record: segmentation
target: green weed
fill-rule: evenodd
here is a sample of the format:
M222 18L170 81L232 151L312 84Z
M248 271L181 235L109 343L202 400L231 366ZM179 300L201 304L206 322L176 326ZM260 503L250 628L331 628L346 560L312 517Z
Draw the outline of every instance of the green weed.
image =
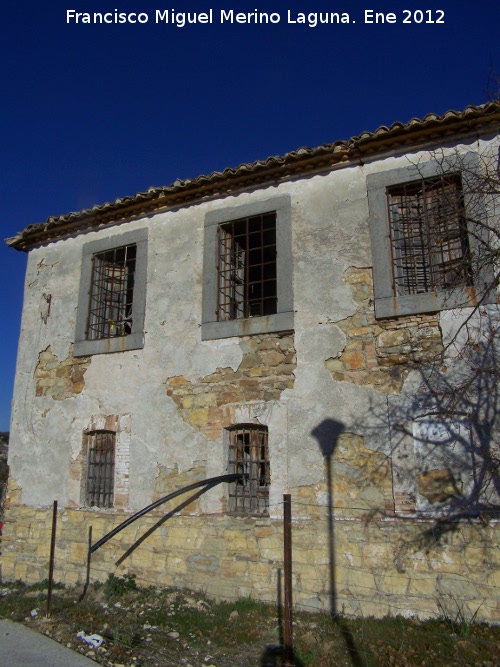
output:
M129 592L137 589L136 578L136 574L126 574L122 577L110 573L106 582L105 582L103 591L105 596L109 598L112 597L119 597L124 595Z
M468 613L465 608L464 603L452 598L451 601L456 609L450 610L448 606L440 599L436 600L437 605L441 612L440 620L442 620L449 625L453 632L463 638L469 637L473 626L476 621L478 613L482 605L482 602L472 614Z

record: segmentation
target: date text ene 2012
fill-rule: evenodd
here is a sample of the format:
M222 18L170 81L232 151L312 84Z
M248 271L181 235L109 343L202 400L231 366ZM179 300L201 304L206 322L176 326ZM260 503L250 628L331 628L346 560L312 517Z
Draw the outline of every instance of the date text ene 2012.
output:
M445 24L444 11L439 9L431 10L430 9L424 10L417 9L413 10L405 9L401 10L403 17L401 22L404 24L414 23L419 24L423 23L428 24ZM386 23L393 24L398 22L398 17L396 13L390 12L386 13L382 12L378 12L370 9L364 11L364 20L365 24L381 24Z

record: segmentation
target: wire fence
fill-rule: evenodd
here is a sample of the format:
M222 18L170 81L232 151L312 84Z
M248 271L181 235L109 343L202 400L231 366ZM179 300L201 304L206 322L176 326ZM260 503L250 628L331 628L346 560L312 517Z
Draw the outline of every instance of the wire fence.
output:
M498 665L498 636L473 634L474 622L482 618L494 619L499 607L498 565L493 539L477 540L490 529L477 520L450 526L449 532L443 532L428 518L417 520L398 517L383 508L328 506L293 499L291 556L295 628L304 651L322 653L321 662L304 663L326 667L330 665L401 664L465 664ZM264 588L233 579L232 586L224 586L221 597L234 606L249 594L258 599L258 590L266 590L262 610L270 603L276 606L282 576L284 555L273 550L271 557L265 557L265 550L260 544L244 576L257 572L266 579ZM131 664L148 664L153 649L159 665L196 664L178 662L178 655L170 658L172 624L166 623L147 633L144 625L150 625L147 606L143 611L145 622L122 638L119 630L110 631L113 643L135 653L138 660ZM199 536L198 550L220 565L243 555L237 548L230 550L223 538L229 519L214 515L193 516L188 513L180 515L183 525L192 520L211 524L205 536ZM416 632L408 618L432 618L438 625L433 628L429 646L434 658L428 663L411 662L405 652ZM67 523L59 522L55 553L55 578L61 580L74 576L75 563L63 558ZM388 662L372 662L381 649L372 617L386 617L386 622L399 637L400 647L396 649L386 638ZM274 538L282 533L280 521L282 502L277 502L270 507L271 519L259 519L254 525L272 526ZM122 546L110 543L92 576L93 582L102 577L113 558ZM109 618L105 623L124 626L119 620L131 609L108 604L103 610ZM206 571L205 581L197 571L196 587L214 594L216 574ZM151 569L140 573L140 558L130 564L129 571L138 573L141 580L153 582L160 573ZM169 557L187 559L190 549L186 543L176 556L168 545L169 523L165 535ZM138 550L156 551L158 565L162 561L153 534ZM467 548L482 556L482 566L467 560ZM183 641L189 648L191 631L196 639L196 619ZM328 642L337 642L335 663L329 653ZM319 536L316 543L311 541L310 517ZM58 605L54 614L61 614L64 624L72 621ZM243 662L249 656L243 656L232 665L258 664L254 652L253 663ZM220 622L220 631L231 629L227 615ZM144 532L151 525L144 523L134 535ZM189 588L186 577L179 577L180 585ZM472 662L471 654L484 662ZM88 524L92 523L93 515L87 514ZM193 654L185 660L202 658ZM82 576L86 565L82 560L81 569ZM153 604L159 606L159 593ZM304 618L304 611L315 620ZM225 664L218 658L217 667ZM357 550L349 549L355 543ZM173 575L171 583L177 585Z

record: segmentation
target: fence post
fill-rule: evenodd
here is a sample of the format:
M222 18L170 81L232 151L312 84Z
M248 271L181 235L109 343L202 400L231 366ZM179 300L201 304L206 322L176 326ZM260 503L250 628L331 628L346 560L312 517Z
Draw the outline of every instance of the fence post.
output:
M293 638L293 629L292 625L293 621L292 612L292 544L291 521L291 494L284 494L283 498L284 502L284 639L285 667L293 667L294 663Z
M88 537L87 562L86 571L86 580L81 597L80 596L79 602L83 599L86 594L90 581L90 576L91 556L92 550L91 552L92 542L92 525L89 526Z
M57 518L58 501L54 500L53 505L52 525L51 542L50 553L49 570L48 585L47 598L46 617L50 619L51 611L51 604L52 592L53 578L55 554Z

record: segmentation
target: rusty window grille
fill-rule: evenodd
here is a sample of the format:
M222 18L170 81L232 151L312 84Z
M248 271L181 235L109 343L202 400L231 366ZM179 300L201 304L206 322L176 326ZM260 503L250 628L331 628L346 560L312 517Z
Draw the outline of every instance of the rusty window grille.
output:
M392 246L392 260L395 292L395 296L425 293L470 284L471 278L470 254L461 181L460 175L452 174L408 183L389 188L387 192Z
M273 212L237 220L218 227L218 304L217 313L219 321L268 315L277 313L276 222L276 213Z
M268 430L265 426L251 424L247 425L239 425L229 430L229 473L242 473L249 476L232 484L229 489L229 512L239 514L264 515L268 514L269 504L270 469L268 443Z
M115 447L115 442L116 436L114 432L104 431L97 431L88 435L86 489L85 504L88 506L94 506L102 508L108 508L113 507L114 491Z
M92 272L87 330L87 340L96 340L129 335L132 330L132 312L136 257L136 245L134 244L95 254L92 259Z

